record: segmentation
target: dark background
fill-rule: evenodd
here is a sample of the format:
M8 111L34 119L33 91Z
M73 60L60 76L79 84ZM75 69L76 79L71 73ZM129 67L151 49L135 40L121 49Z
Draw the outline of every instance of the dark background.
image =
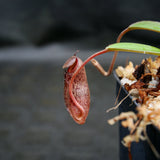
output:
M115 42L118 35L122 30L132 23L142 20L152 20L159 21L160 17L160 0L136 0L132 1L122 0L113 0L109 1L105 0L45 0L0 0L0 159L7 160L76 160L119 159L118 146L118 125L110 126L107 124L107 120L118 114L117 110L106 114L106 109L114 106L116 96L115 91L116 84L113 75L107 78L102 76L92 65L88 64L86 67L91 94L91 107L87 121L82 127L74 123L65 108L63 100L63 74L62 66L64 62L78 50L81 50L76 54L83 60L95 52L102 49L109 44ZM132 31L123 38L123 41L131 41L152 44L160 48L159 43L160 36L155 33L147 31ZM131 60L135 63L139 63L144 57L143 55L120 53L118 57L116 65L125 65L127 60ZM108 68L112 57L112 53L107 55L99 56L99 61L103 64L105 68Z
M68 41L72 39L76 39L80 37L84 37L93 36L94 38L98 37L103 34L107 37L108 32L112 31L113 33L108 36L113 37L111 41L114 41L117 35L126 27L130 24L142 20L152 20L159 21L159 8L160 2L157 0L143 0L139 1L137 0L133 1L121 0L122 1L114 0L110 1L104 0L90 0L84 1L76 0L78 1L70 0L14 0L14 2L11 0L1 1L0 2L0 37L1 45L10 44L26 44L26 43L38 45L42 45L53 42L62 41ZM151 39L144 34L140 39L144 38ZM138 35L134 33L134 37Z

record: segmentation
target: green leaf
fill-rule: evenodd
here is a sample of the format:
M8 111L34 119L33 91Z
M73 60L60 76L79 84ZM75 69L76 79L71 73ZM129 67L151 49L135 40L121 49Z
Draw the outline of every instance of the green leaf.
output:
M110 51L118 51L129 52L133 52L147 54L157 55L160 56L160 49L152 46L138 43L129 43L122 42L118 43L112 44L106 47L107 50Z
M139 29L144 30L148 30L158 32L160 32L160 22L152 21L141 21L134 23L129 26L128 29L132 30Z

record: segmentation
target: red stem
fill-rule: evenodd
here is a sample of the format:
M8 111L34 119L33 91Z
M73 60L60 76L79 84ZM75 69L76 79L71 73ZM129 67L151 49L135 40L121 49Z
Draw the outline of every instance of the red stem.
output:
M113 69L115 62L118 52L119 51L115 51L114 54L110 67L108 71L108 75L110 75ZM129 31L131 30L128 28L127 28L121 32L118 37L116 42L119 43L123 36L125 34Z
M89 61L95 57L105 53L110 51L108 50L110 49L104 49L104 50L97 52L86 59L80 67L73 75L70 82L69 87L69 94L71 98L75 104L82 113L83 115L84 113L85 112L83 108L76 100L72 92L72 89L73 85L72 85L75 78L79 72ZM117 50L114 54L111 64L108 71L108 75L110 75L113 69L115 62L118 52ZM130 29L128 28L126 29L120 33L120 34L117 39L117 43L120 42L121 39L123 35L129 31Z

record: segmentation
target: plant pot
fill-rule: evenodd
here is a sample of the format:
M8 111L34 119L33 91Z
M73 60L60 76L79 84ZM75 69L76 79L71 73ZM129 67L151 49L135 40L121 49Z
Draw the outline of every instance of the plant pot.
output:
M137 143L135 142L134 141L131 145L131 148L132 160L157 160L157 159L152 150L147 142L148 141L141 141ZM120 160L129 160L128 155L128 148L125 147L121 142L125 136L129 134L128 128L126 128L122 127L121 123L119 121L119 147L120 147L119 151L120 156ZM152 143L158 152L160 153L160 132L155 126L149 125L147 128L147 134ZM136 112L136 108L137 104L134 100L133 102L131 96L129 96L119 107L119 113L124 112L131 111ZM120 101L125 97L126 97L128 93L123 86L121 88L121 83L119 78L114 71L114 76L116 80L116 95L118 96L119 93L118 101ZM120 94L119 92L120 89Z

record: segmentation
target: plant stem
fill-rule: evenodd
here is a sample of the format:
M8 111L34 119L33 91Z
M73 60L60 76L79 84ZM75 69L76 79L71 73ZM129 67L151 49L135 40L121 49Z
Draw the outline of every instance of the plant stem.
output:
M108 71L110 73L107 75L110 75L113 69L116 59L118 52L119 51L115 51L114 54L113 58L111 62L111 64ZM119 43L122 38L124 35L125 34L131 30L132 29L127 28L121 32L118 37L116 42Z

